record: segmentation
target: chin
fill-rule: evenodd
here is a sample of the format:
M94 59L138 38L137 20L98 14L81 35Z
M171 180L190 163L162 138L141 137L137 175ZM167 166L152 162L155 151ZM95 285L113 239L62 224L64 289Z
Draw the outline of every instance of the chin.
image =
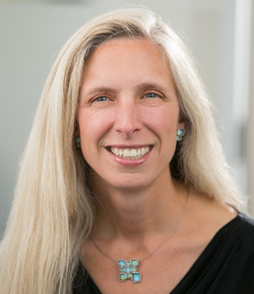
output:
M118 179L118 181L111 181L111 186L115 188L116 189L129 191L140 190L144 189L148 187L152 184L153 180L149 180L144 176L137 177L137 175L133 175L129 177L125 175L123 180Z

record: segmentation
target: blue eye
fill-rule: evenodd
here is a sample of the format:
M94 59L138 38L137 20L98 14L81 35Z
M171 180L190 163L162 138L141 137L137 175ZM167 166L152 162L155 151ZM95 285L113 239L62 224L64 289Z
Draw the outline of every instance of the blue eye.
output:
M160 96L155 93L148 93L144 95L146 98L156 98Z
M101 96L96 98L92 101L94 101L101 102L110 100L105 96Z

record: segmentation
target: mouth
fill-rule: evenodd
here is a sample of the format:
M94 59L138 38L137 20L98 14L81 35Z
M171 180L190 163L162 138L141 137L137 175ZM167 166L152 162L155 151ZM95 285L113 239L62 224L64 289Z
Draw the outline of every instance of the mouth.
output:
M113 147L110 146L105 148L116 156L123 159L130 160L135 160L139 159L143 157L151 150L153 146L151 145L147 146L141 147L140 148L126 147L125 148Z

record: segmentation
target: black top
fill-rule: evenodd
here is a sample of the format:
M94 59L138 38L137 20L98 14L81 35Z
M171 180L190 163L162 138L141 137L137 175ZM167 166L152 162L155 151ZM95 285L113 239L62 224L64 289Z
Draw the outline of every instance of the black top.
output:
M170 294L247 294L254 294L254 221L239 213L238 216L232 220L219 230L199 257L188 272ZM84 268L80 267L74 283L73 290L73 294L102 294Z

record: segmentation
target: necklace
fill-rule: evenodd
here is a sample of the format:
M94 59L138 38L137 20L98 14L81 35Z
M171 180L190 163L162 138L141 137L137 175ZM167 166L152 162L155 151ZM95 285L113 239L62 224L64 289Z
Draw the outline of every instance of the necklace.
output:
M90 239L94 245L103 255L109 259L114 262L117 262L119 269L119 280L122 282L130 279L133 283L136 283L141 282L141 275L138 271L138 267L141 261L143 261L148 258L164 245L164 244L169 238L171 236L178 225L183 216L186 209L187 204L189 196L189 191L187 188L187 195L185 203L181 213L173 227L163 241L151 252L146 256L140 259L139 260L135 258L130 260L126 260L122 259L117 260L111 257L104 252L95 242L91 237Z

